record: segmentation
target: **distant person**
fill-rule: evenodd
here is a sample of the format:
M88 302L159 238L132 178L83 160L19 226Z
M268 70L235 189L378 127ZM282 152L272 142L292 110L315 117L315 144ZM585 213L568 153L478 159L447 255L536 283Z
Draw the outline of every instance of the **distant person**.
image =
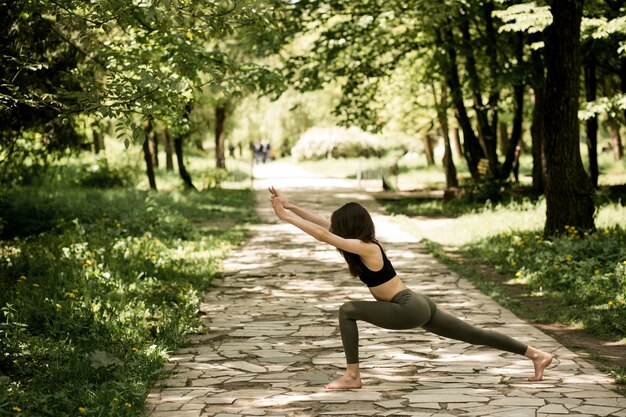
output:
M262 159L263 163L265 163L270 160L270 152L271 146L269 142L265 141L264 141L261 146Z
M259 163L261 161L263 152L262 149L262 145L261 143L258 139L254 141L253 148L253 154L255 163Z
M485 345L501 350L523 355L532 361L534 368L534 376L527 378L532 381L542 381L544 371L552 361L552 355L525 344L501 333L480 329L441 310L428 296L411 291L399 278L380 244L376 239L373 221L366 209L356 202L348 203L333 212L329 222L325 217L310 212L288 201L273 186L269 190L273 209L278 218L295 226L318 240L337 248L346 260L351 275L359 277L368 287L376 301L348 301L339 308L339 325L347 366L346 372L340 377L326 385L325 389L357 389L362 387L359 366L359 339L357 321L361 320L386 329L402 330L421 327L438 335L476 345Z

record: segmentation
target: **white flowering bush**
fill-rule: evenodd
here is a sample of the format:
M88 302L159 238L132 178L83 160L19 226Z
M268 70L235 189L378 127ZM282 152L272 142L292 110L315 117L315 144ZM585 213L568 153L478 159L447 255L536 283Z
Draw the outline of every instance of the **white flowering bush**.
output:
M291 150L291 155L297 160L313 160L334 157L332 158L363 157L380 157L384 152L384 140L379 136L365 132L357 127L344 128L335 126L333 127L315 127L308 130L300 136L296 144Z

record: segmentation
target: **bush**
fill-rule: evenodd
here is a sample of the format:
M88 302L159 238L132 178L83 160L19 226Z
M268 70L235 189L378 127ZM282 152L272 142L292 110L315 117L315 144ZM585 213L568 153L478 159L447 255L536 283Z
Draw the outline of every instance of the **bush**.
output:
M246 236L240 227L213 229L202 227L209 219L229 219L234 226L248 221L253 207L252 193L244 190L212 190L201 193L156 194L131 190L43 189L26 187L4 192L1 201L11 209L11 240L0 241L0 350L0 415L19 415L32 417L97 416L141 416L146 395L161 373L168 353L184 343L185 335L202 329L198 314L202 294L220 272L220 261L226 252ZM27 226L35 213L45 217L37 228Z
M365 132L355 127L348 128L334 127L322 128L316 127L308 130L300 136L296 144L291 151L291 155L297 160L315 160L329 157L338 158L369 157L378 157L382 156L384 152L383 141L380 137Z
M505 274L512 275L529 286L532 291L549 294L563 301L565 305L574 307L568 310L568 320L581 321L592 331L609 337L618 339L626 337L626 232L619 227L601 229L593 233L581 232L572 227L567 227L567 235L547 241L537 232L518 232L506 233L488 238L467 246L468 253L473 257L489 263Z
M77 179L77 185L89 187L100 188L127 187L136 185L136 174L133 169L127 166L121 167L111 167L106 158L99 158L92 164L83 166L78 178Z

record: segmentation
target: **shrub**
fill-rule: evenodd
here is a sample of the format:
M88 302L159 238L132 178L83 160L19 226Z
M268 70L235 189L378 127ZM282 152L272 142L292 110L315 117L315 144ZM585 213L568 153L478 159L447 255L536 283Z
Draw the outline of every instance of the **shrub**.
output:
M565 305L576 307L568 310L569 319L583 322L592 331L615 338L624 338L626 334L626 232L619 227L600 229L594 233L577 231L574 227L568 227L566 235L546 241L538 232L519 232L503 233L471 244L466 247L470 255L494 266L507 275L512 275L529 285L532 291L551 294L562 300Z
M76 181L78 185L82 186L98 188L126 187L135 185L136 181L136 173L130 166L116 167L112 167L108 162L106 158L99 158L93 163L88 165L84 165Z
M0 415L19 415L31 417L90 416L128 417L141 415L147 392L162 373L166 354L182 344L187 334L201 329L198 311L202 295L218 272L221 259L232 246L244 238L243 230L237 227L214 229L200 228L207 220L228 218L234 225L247 221L253 205L252 194L245 190L211 190L203 193L155 194L133 190L31 189L26 187L4 192L2 202L11 208L12 239L0 241L0 351ZM34 212L46 217L43 227L22 229L12 225L27 226Z
M380 157L384 153L383 140L378 136L363 131L356 127L347 128L335 127L330 127L324 128L316 127L308 130L300 136L296 144L291 151L292 156L297 160L311 160L321 159L329 157L338 158L363 157Z

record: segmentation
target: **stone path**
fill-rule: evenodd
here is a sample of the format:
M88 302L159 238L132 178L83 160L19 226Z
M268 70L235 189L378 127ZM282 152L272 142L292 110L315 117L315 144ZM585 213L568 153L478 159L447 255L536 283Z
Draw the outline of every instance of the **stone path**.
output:
M256 168L258 209L265 223L253 227L254 235L246 245L227 258L224 278L215 281L202 306L209 334L193 337L193 346L181 350L171 357L168 367L175 371L171 377L157 384L148 399L147 412L150 417L312 416L438 416L547 417L567 415L580 416L626 416L626 398L609 390L611 380L584 360L535 328L519 319L440 264L423 249L416 239L393 223L367 194L355 191L351 181L331 180L294 171L273 163ZM530 362L521 356L440 338L423 330L391 331L360 323L363 389L350 391L325 391L322 386L343 371L345 364L336 321L336 312L340 304L349 299L371 299L366 287L349 275L337 251L299 232L292 226L276 222L269 208L266 186L274 184L289 197L309 208L327 213L347 201L359 201L372 212L379 237L396 269L408 286L432 297L439 306L474 324L508 334L556 355L559 363L549 368L543 382L533 384L525 380L532 372Z

